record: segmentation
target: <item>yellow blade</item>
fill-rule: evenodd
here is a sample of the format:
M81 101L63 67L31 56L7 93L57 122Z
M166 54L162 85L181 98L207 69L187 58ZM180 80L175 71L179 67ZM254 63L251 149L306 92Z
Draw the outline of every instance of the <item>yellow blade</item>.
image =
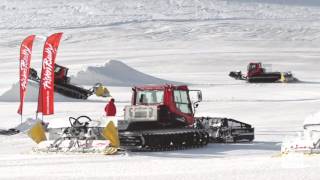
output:
M281 73L280 83L281 82L285 82L286 79L285 78L284 73Z
M47 139L45 134L45 130L42 124L40 123L42 122L38 122L36 123L35 123L33 127L27 132L29 133L27 133L30 138L38 144L43 141Z
M118 148L113 147L110 147L106 148L106 149L104 153L104 155L112 155L117 154Z
M110 93L106 87L104 86L100 86L96 89L95 94L98 96L100 96L105 97L109 95L107 94L111 94Z
M107 139L110 140L111 146L117 148L120 146L119 136L118 135L118 131L113 122L114 121L110 121L105 128L104 128L102 132L102 136Z

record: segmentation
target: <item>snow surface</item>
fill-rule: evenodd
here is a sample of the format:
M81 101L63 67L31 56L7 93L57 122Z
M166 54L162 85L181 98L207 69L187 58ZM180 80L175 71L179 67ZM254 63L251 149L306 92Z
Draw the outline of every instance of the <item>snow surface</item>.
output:
M320 124L320 112L313 114L307 117L304 122L303 124L305 125Z
M8 137L0 136L0 179L87 179L250 179L318 179L319 163L319 156L294 156L280 157L276 156L280 151L280 144L284 137L291 136L302 130L303 121L306 117L319 111L320 99L320 81L319 76L320 64L320 3L315 0L149 0L95 0L89 1L77 0L2 0L0 4L0 91L1 99L9 89L17 89L18 73L18 55L20 42L29 34L36 34L37 38L34 44L32 66L39 70L41 66L41 54L45 37L54 32L64 32L57 56L57 63L70 67L69 73L75 77L79 71L88 72L89 67L105 67L107 59L117 59L140 72L171 81L186 82L191 84L190 89L202 89L204 99L197 111L197 115L214 115L231 117L254 125L256 132L255 142L248 144L211 144L204 148L169 152L147 153L130 153L118 156L84 155L38 154L30 153L34 143L24 134ZM249 61L261 61L280 71L291 71L303 83L287 84L250 84L228 78L228 72L234 70L245 70ZM45 121L54 122L55 119L67 119L71 116L87 115L98 120L104 113L105 101L78 101L64 100L55 103L55 115L44 117ZM11 96L8 100L0 99L0 109L1 115L0 128L8 128L16 126L20 123L20 118L16 112L19 103ZM122 118L122 108L130 102L131 87L108 86L116 101L118 118ZM25 103L24 120L35 115L36 103L32 100ZM34 92L33 87L29 86L28 92ZM118 80L110 74L110 80Z

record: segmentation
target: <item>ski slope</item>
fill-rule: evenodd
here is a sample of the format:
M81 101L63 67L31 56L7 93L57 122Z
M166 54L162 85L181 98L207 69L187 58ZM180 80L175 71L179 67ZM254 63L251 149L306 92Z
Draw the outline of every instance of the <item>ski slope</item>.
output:
M315 0L150 0L117 0L70 1L56 0L2 0L0 4L0 112L1 116L0 128L9 128L20 124L20 116L16 113L19 103L12 96L17 94L11 90L17 90L19 45L28 34L38 35L34 44L31 66L39 70L41 66L42 49L45 37L55 32L64 32L57 56L57 63L69 67L69 74L78 78L76 83L87 87L90 80L79 76L79 72L85 72L87 77L96 77L87 67L104 67L109 60L115 59L145 74L170 81L190 83L190 89L202 89L204 99L197 111L197 115L230 117L254 125L256 132L255 142L248 144L211 144L203 148L168 152L146 153L128 153L116 156L48 154L35 154L30 151L35 144L23 133L10 137L0 136L0 179L98 179L271 179L318 179L319 163L319 156L295 156L279 157L281 142L286 136L291 137L301 130L305 118L320 111L320 79L319 75L320 65L320 3ZM272 70L291 71L303 83L285 84L250 84L229 78L227 73L234 70L246 71L246 65L252 61L259 61L272 65ZM95 119L101 118L106 102L101 100L75 101L62 97L55 105L55 115L43 118L50 123L58 119L67 119L71 116L87 115ZM131 101L131 81L122 76L120 68L118 76L108 75L109 82L117 82L120 76L122 84L107 85L116 101L119 119L123 117L121 109ZM35 116L36 104L36 87L29 86L27 93L32 96L25 105L24 120ZM143 78L136 77L135 81L145 82Z

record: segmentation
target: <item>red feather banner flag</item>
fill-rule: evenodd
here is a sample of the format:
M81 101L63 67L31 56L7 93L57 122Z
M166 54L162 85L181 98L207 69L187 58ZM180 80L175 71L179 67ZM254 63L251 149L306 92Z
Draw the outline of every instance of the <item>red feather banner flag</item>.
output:
M39 91L38 104L38 108L37 112L42 112L43 115L50 115L54 113L54 76L55 60L57 51L60 41L62 34L63 33L55 33L48 37L44 45L43 54L42 67L40 84Z
M33 42L35 37L35 35L31 35L24 39L23 41L20 48L20 56L19 65L20 81L19 79L20 85L20 104L18 110L18 114L22 115L23 110L23 106L27 88L28 83L28 79L29 75L31 58Z

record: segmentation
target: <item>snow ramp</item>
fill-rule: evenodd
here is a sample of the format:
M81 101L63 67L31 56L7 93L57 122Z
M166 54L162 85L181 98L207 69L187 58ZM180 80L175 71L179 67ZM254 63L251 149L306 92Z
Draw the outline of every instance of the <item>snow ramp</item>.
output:
M98 82L103 84L107 86L129 86L142 85L163 84L167 83L174 84L181 84L183 83L166 80L154 77L138 71L134 69L122 62L117 60L110 60L102 66L89 66L86 70L78 72L76 75L71 77L71 83L91 86Z

